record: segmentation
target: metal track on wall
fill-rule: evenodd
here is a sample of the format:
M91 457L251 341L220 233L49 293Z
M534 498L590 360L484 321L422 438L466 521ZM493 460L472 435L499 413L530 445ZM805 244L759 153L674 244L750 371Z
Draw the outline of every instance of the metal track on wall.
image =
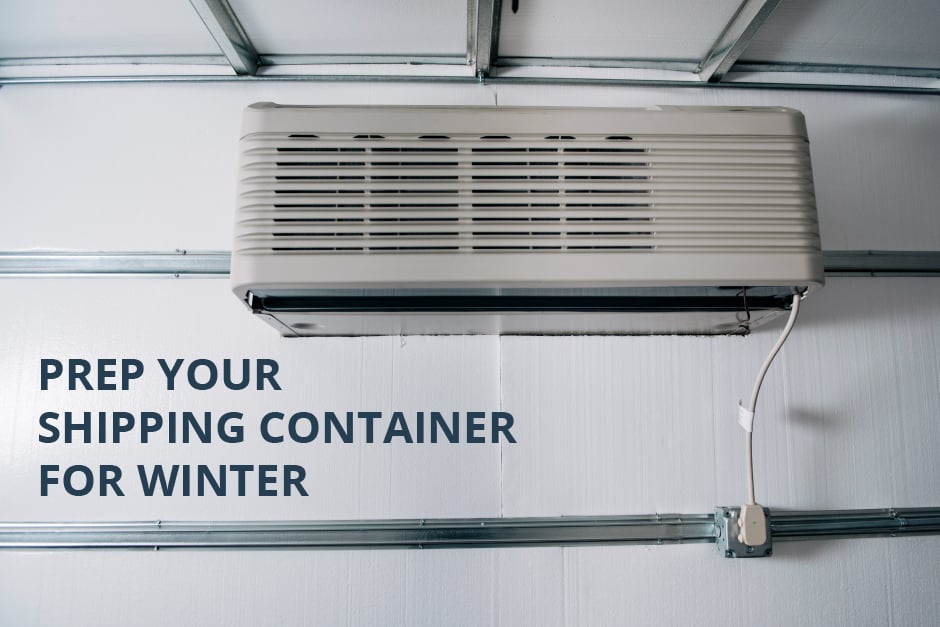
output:
M105 523L0 523L0 549L233 549L242 548L271 549L407 549L638 544L654 545L716 542L716 527L714 514L639 516L333 521L303 522L167 522ZM877 537L940 534L940 508L910 508L788 512L771 513L771 536L776 541L836 538Z
M0 252L0 277L95 277L104 276L198 277L225 277L229 275L231 253L227 251L194 251L178 250L173 252L56 252L17 251ZM906 251L863 250L859 251L823 251L826 276L855 277L919 277L940 276L940 251Z

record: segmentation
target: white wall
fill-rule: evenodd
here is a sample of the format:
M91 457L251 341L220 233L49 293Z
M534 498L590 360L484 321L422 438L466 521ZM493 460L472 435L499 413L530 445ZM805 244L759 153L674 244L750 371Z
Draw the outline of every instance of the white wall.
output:
M222 520L697 513L742 499L742 436L733 412L780 327L762 330L747 338L433 337L285 340L242 309L222 279L3 279L0 324L0 520ZM711 545L437 551L0 552L0 625L502 624L515 625L721 624L743 619L755 624L929 625L939 616L938 537L780 544L772 560L725 561ZM831 249L940 249L939 123L936 99L927 96L771 91L562 87L241 83L212 85L10 86L0 89L0 250L218 250L230 248L240 111L250 102L629 105L672 104L787 105L805 111L810 132L824 248ZM940 350L940 279L834 279L807 302L797 329L765 383L755 437L759 499L772 508L815 509L937 505L940 500ZM500 410L516 416L516 445L229 445L39 444L37 417L43 410L237 410L251 416L270 410ZM304 463L311 471L311 498L39 497L38 465L86 463ZM166 391L153 378L127 392L39 392L40 357L138 357L150 366L157 357L275 358L284 392Z

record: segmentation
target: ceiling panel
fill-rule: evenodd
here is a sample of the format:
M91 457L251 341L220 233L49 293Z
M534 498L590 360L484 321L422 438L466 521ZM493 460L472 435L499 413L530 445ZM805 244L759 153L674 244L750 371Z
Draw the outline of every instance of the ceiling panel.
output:
M0 58L148 55L198 55L219 54L219 49L187 0L81 0L0 0Z
M869 0L863 3L856 0L783 0L754 38L742 56L741 61L908 67L940 68L940 3L936 0Z
M308 1L298 0L230 0L231 5L259 54L334 55L465 55L467 42L467 5L465 0L365 0L353 1L331 0Z
M503 0L499 52L502 57L549 57L698 61L704 58L739 6L739 0L714 0L710 2L692 2L688 0L587 0L576 2L569 0L519 0L517 13L512 13L512 1Z

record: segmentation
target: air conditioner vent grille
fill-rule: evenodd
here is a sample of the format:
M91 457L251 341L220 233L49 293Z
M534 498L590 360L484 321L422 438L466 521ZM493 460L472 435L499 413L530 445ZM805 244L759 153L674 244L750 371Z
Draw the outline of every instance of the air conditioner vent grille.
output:
M473 134L329 133L318 129L314 132L254 132L243 138L237 241L238 252L351 254L456 251L467 254L500 251L631 251L762 250L801 251L818 247L809 158L805 140L786 136L595 134Z

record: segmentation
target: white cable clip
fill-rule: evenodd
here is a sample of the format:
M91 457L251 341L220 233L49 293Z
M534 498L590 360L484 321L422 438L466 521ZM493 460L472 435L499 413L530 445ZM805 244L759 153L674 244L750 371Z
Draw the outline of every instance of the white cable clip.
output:
M739 403L738 408L738 423L746 432L751 433L752 431L755 413L749 410Z

